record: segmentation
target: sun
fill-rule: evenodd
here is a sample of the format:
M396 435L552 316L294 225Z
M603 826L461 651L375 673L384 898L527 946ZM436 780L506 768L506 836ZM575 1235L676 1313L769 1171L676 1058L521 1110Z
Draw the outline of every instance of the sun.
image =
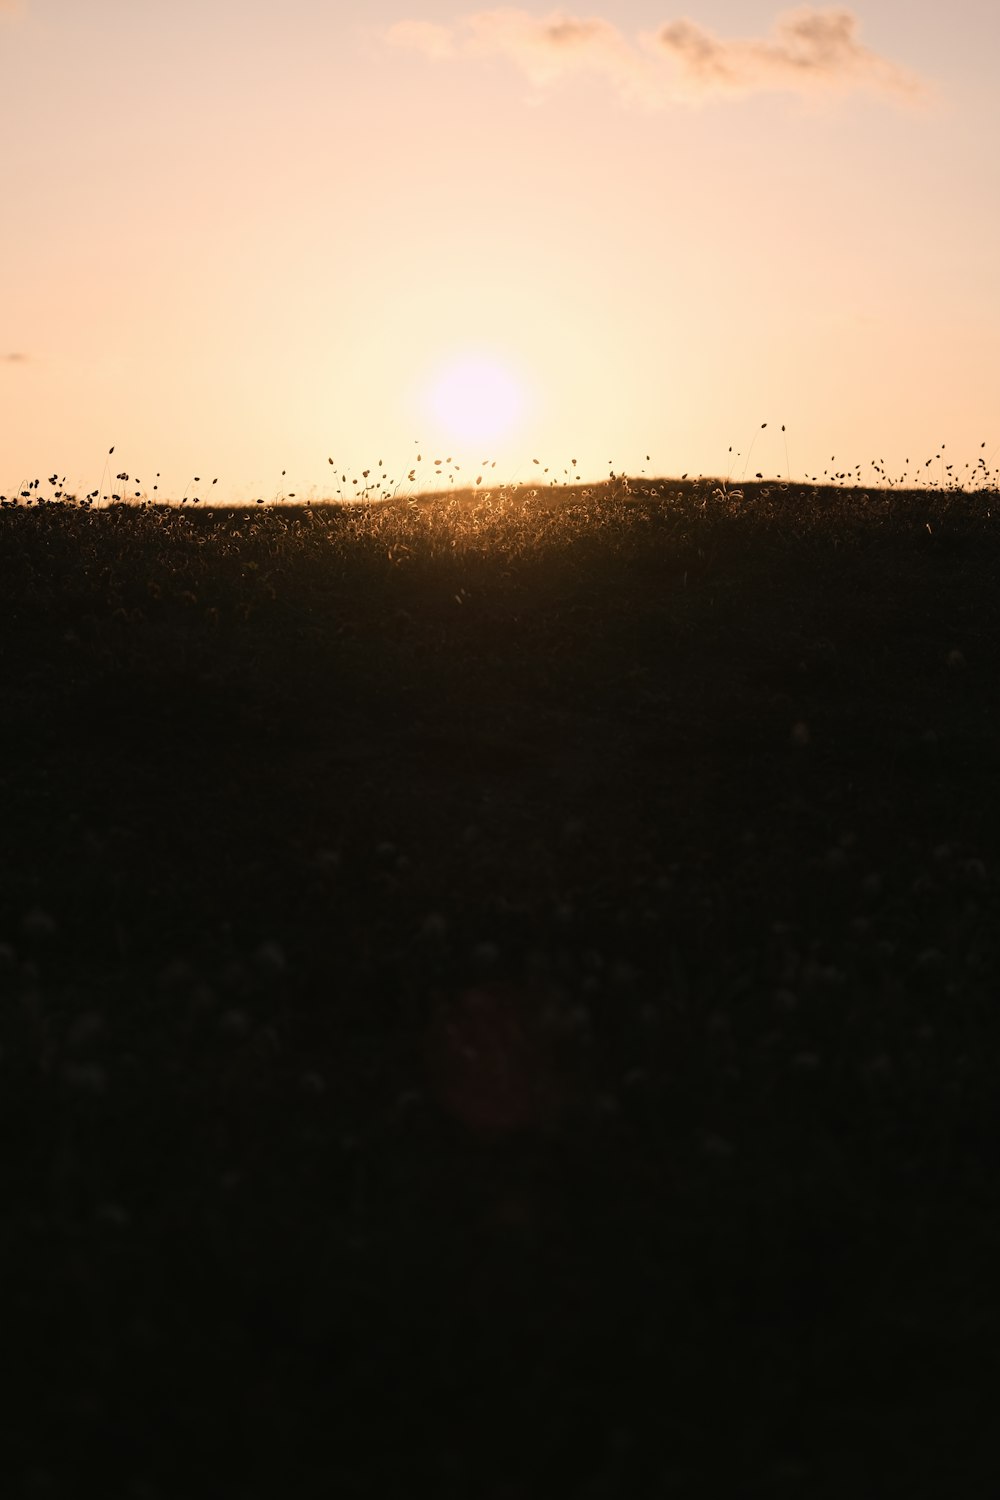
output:
M524 413L525 397L523 386L513 372L499 359L483 355L466 355L449 361L435 372L428 387L428 408L443 437L452 438L457 442L495 440L505 437L517 426Z

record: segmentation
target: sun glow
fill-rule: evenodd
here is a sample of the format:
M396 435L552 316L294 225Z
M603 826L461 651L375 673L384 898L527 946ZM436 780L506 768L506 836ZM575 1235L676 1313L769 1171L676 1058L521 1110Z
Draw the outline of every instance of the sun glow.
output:
M460 441L496 440L509 436L524 415L525 399L523 386L507 367L494 358L476 355L463 357L449 362L435 373L429 386L427 402L430 415L438 426L442 436Z

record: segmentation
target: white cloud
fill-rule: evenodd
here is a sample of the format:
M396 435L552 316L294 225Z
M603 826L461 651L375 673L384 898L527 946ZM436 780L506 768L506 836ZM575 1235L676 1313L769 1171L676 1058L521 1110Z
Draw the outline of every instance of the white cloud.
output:
M465 61L491 56L505 58L537 86L545 86L571 75L587 74L604 79L625 99L655 106L707 98L782 91L805 95L840 90L866 89L899 100L916 100L928 92L924 80L861 44L859 20L851 10L804 7L779 15L768 37L720 39L687 18L665 23L657 31L629 38L612 21L557 12L541 17L521 9L504 8L464 14L448 26L411 19L389 27L382 35L388 43L438 60Z

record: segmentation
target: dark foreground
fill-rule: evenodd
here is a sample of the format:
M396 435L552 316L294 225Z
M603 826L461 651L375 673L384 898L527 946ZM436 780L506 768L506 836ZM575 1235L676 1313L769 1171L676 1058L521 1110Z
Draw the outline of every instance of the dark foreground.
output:
M52 507L0 513L2 869L0 873L0 1245L3 1362L11 1380L0 1413L5 1495L136 1497L416 1496L481 1500L666 1496L993 1496L1000 1481L1000 1175L1000 529L987 496L748 491L742 500L669 485L653 500L607 491L349 512L90 513Z

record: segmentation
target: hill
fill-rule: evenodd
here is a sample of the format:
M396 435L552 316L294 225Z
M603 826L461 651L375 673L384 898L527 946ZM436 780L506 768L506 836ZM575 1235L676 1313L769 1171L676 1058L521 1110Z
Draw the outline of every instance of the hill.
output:
M0 510L4 825L0 893L0 1044L6 1348L20 1385L0 1424L23 1494L321 1495L335 1482L354 1495L710 1494L976 1493L994 1471L987 1414L997 1376L1000 826L1000 525L995 494L619 480L571 490L496 490L366 505L203 509L45 504Z

